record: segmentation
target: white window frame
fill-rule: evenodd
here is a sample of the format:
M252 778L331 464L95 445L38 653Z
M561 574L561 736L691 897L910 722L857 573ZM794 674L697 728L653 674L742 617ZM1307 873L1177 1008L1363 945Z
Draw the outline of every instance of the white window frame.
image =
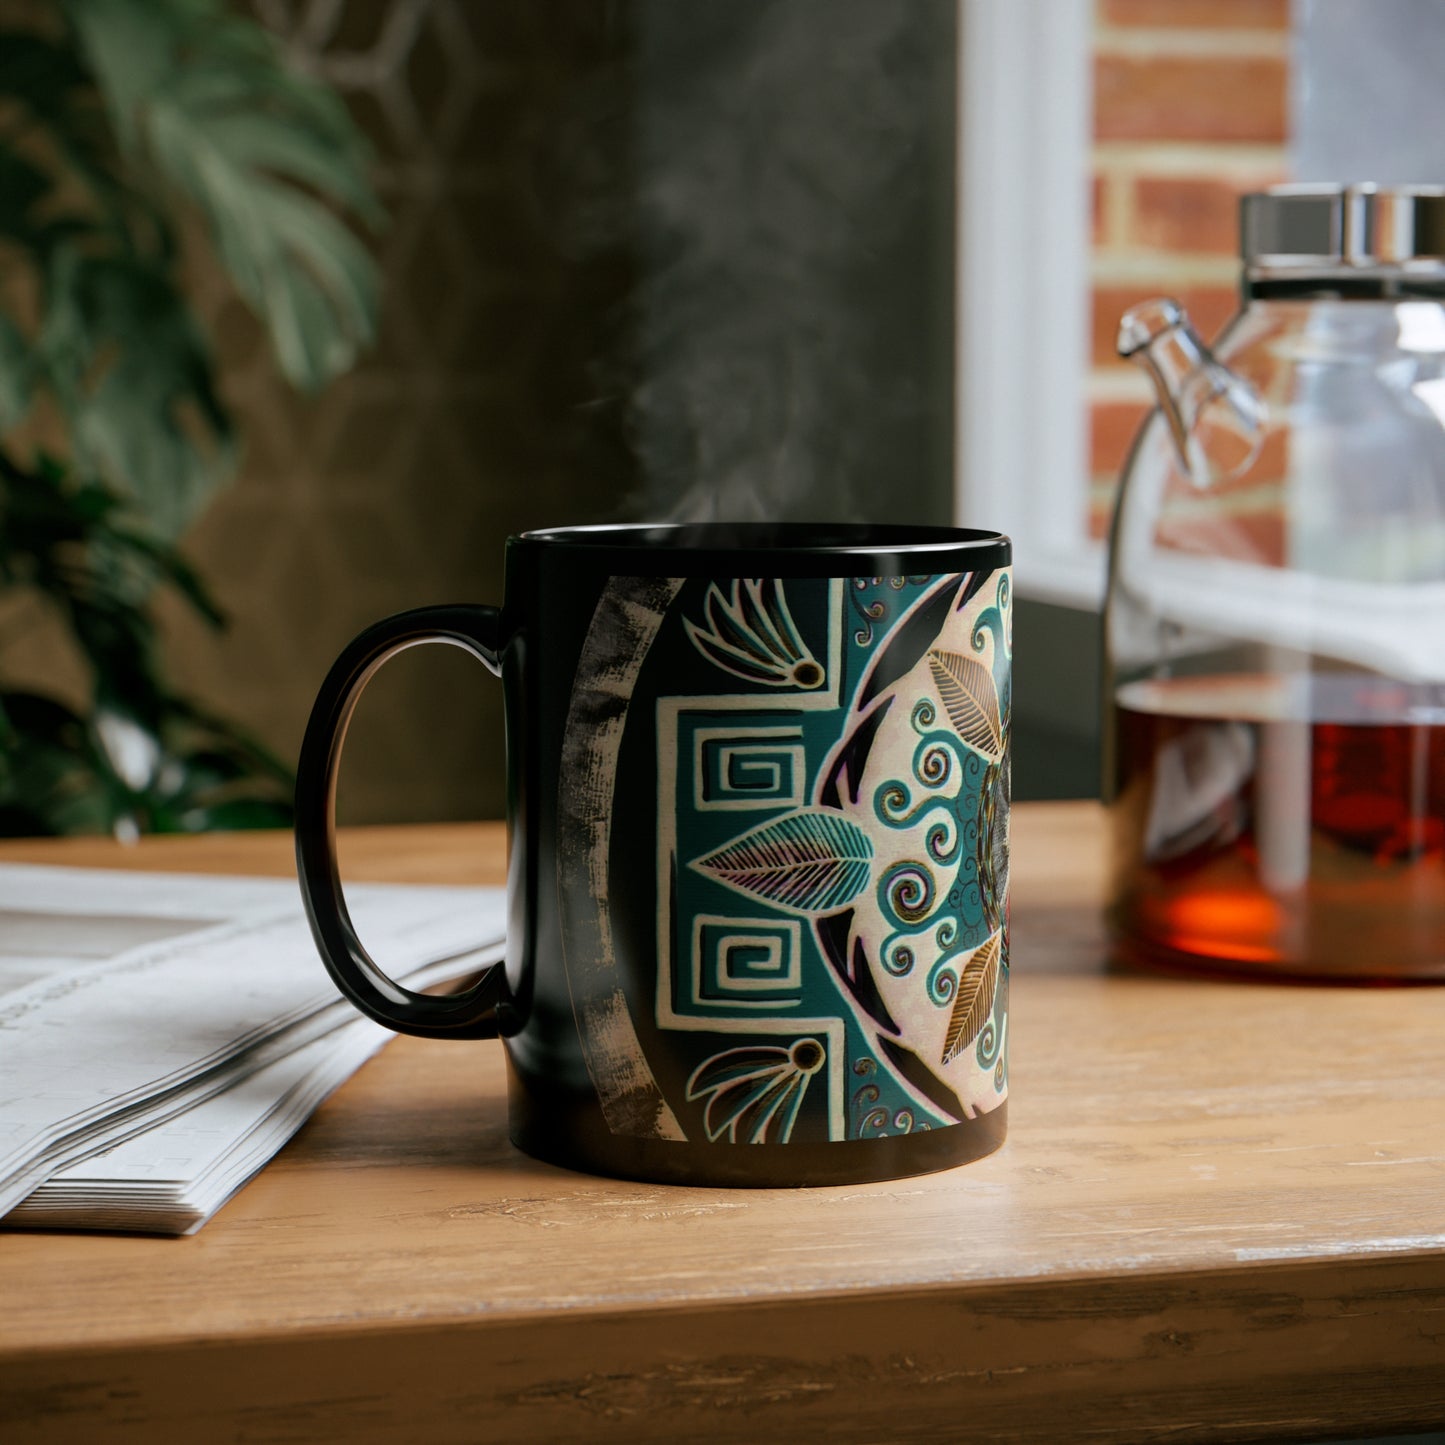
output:
M1088 325L1092 108L1092 0L959 0L955 510L959 524L1001 529L1014 540L1016 590L1020 596L1091 610L1102 606L1106 549L1088 536L1087 412Z

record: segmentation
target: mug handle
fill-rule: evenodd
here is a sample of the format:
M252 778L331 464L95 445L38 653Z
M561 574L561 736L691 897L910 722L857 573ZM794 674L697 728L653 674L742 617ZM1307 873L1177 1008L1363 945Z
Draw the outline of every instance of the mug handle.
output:
M450 996L420 994L393 981L371 958L358 937L344 900L335 847L335 793L341 751L350 717L365 685L386 660L411 646L439 642L462 647L500 677L501 619L498 609L481 605L433 606L398 614L368 628L343 650L322 683L305 732L297 767L295 834L298 873L305 907L318 951L338 989L364 1014L399 1033L442 1038L487 1038L498 1036L497 1004L506 991L504 966L493 963L471 988Z

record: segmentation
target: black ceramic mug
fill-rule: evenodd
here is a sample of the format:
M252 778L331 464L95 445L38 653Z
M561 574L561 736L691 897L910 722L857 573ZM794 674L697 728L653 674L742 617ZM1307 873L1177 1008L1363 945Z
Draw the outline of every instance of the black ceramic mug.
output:
M347 648L321 686L298 768L297 849L302 886L317 945L336 984L366 1015L402 1032L452 1038L503 1036L509 1063L511 1136L520 1149L545 1160L604 1174L695 1184L803 1185L898 1177L974 1160L1003 1141L1007 1093L1010 542L994 533L904 526L706 525L566 528L514 537L507 543L504 605L424 608L377 623ZM337 765L348 716L367 678L394 652L433 640L461 645L503 678L508 756L509 936L507 959L458 997L416 995L385 977L355 936L338 881L332 816Z

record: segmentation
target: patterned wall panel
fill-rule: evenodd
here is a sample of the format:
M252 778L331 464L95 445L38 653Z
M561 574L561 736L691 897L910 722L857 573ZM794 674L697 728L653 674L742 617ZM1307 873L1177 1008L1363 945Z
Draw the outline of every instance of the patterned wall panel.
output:
M385 283L380 343L362 367L316 399L295 396L278 380L257 327L209 271L195 278L248 447L241 475L187 539L190 551L233 619L220 641L172 608L166 614L179 679L294 758L310 697L335 652L365 623L394 609L446 600L500 600L502 540L517 529L615 515L627 489L626 457L597 395L590 359L604 347L596 332L626 281L626 267L604 248L569 246L585 191L547 181L562 170L554 149L617 62L626 35L604 5L556 25L553 5L436 0L255 0L254 9L300 61L337 85L373 142L389 225L373 240ZM341 814L354 822L500 815L502 803L500 692L482 670L447 648L399 658L367 694L349 745Z

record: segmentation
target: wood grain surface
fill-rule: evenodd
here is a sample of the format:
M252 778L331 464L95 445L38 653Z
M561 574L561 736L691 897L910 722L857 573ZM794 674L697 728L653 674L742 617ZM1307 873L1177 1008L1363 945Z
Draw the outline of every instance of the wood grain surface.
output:
M1091 804L1015 808L1010 1140L999 1154L952 1172L894 1183L809 1191L684 1189L592 1179L527 1160L507 1143L501 1048L398 1039L359 1073L255 1182L192 1240L0 1234L0 1441L641 1439L1080 1440L1304 1439L1445 1425L1445 989L1318 988L1152 978L1109 971L1098 909L1105 835ZM359 830L346 838L345 871L356 878L499 882L505 844L496 826ZM286 873L290 840L255 836L140 845L77 842L0 846L0 855L55 862Z

